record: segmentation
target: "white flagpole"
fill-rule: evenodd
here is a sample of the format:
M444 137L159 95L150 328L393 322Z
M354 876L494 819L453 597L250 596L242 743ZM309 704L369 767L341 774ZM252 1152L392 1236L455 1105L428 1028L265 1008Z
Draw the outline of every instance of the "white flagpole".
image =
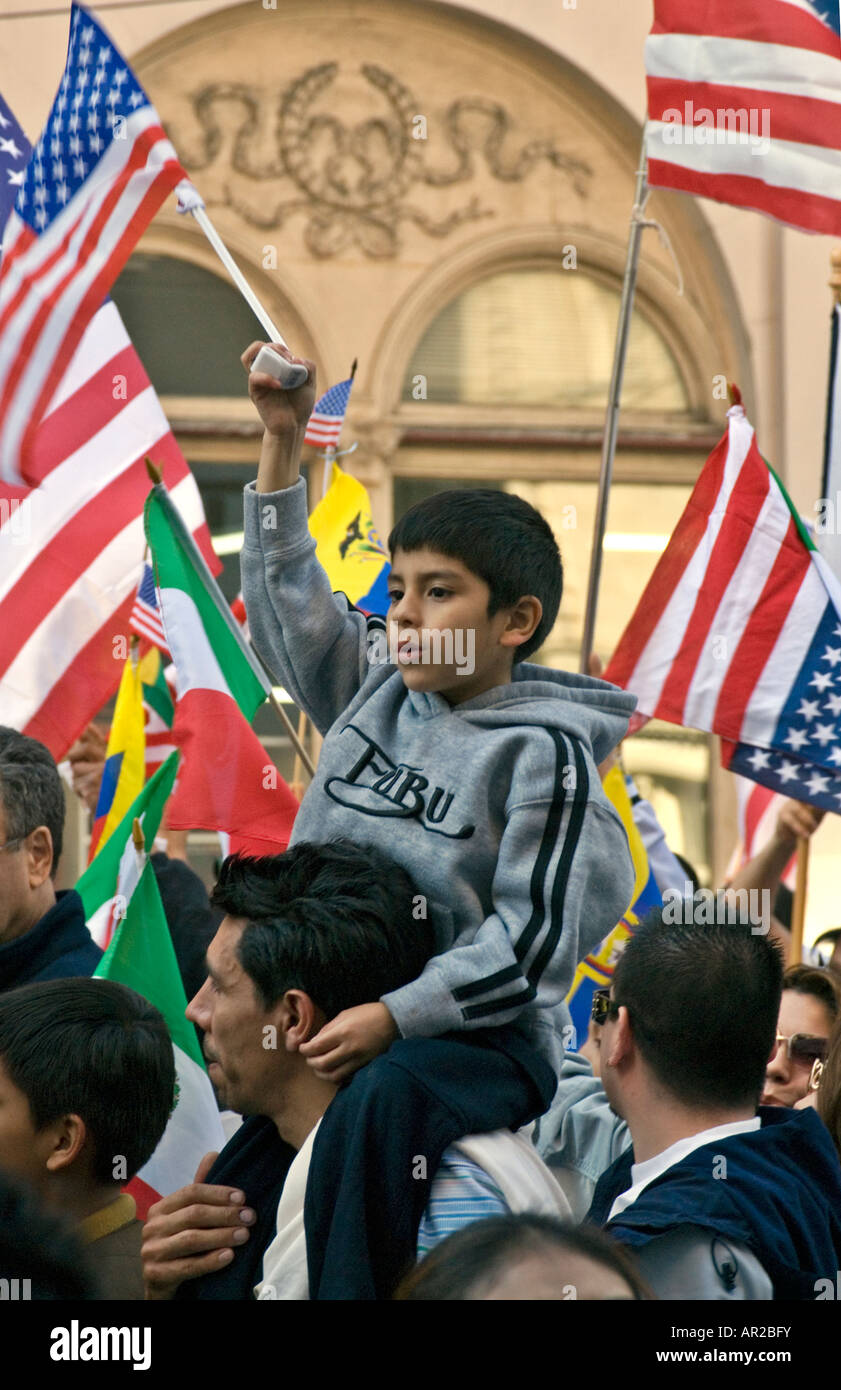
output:
M201 197L189 180L182 180L176 189L179 213L190 212L202 230L236 286L257 318L271 342L276 343L291 351L284 338L233 259L207 214ZM265 370L277 378L285 389L293 389L303 384L306 379L306 368L288 363L276 353L265 348L258 357L258 370Z
M325 449L322 484L322 500L329 489L332 473L332 465L338 455L337 445L327 445ZM350 373L351 383L355 378L359 359L354 358ZM350 449L342 452L349 453L355 451L356 443Z
M176 189L179 213L190 212L202 230L227 271L272 342L288 347L279 330L233 259L206 212L201 196L188 180L183 180Z
M645 132L644 127L635 191L612 373L604 430L599 484L581 652L581 671L586 674L592 650L602 563L602 551L617 438L621 394L635 292L641 237L646 223L643 214L649 191L646 180Z
M330 480L332 472L332 466L336 456L336 445L326 445L323 466L322 489L322 500L326 495L330 484Z

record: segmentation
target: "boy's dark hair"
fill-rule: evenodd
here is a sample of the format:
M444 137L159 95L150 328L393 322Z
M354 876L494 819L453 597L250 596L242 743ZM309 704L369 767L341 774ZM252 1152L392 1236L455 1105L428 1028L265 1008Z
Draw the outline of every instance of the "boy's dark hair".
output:
M460 561L490 587L488 616L515 604L522 596L533 595L540 599L543 610L541 621L530 640L515 649L514 663L523 660L541 647L555 623L562 595L563 575L561 556L549 523L533 506L514 494L492 489L444 490L412 506L394 526L387 541L392 557L398 548L407 552L428 548Z
M749 925L716 923L668 923L659 910L650 914L626 946L616 966L613 982L613 1003L627 1006L632 1030L641 1055L664 1088L684 1104L695 1107L756 1105L763 1090L766 1065L775 1040L782 985L783 962L778 947L764 935L753 934Z
M833 1023L837 1020L841 1011L841 986L832 971L821 967L813 967L806 963L796 963L785 970L782 985L783 990L791 990L797 993L814 997L823 1005Z
M373 1001L417 978L435 949L433 927L426 915L427 907L408 874L380 851L339 840L324 844L299 843L284 854L262 858L231 856L224 861L210 902L231 916L247 920L238 944L238 958L267 1010L289 989L303 989L329 1018L350 1007Z
M0 726L0 797L5 815L7 839L13 841L25 838L41 824L49 829L53 847L51 877L55 876L62 849L65 806L63 786L55 761L46 747L37 740L5 726Z
M129 1181L150 1158L163 1135L173 1103L175 1076L172 1044L161 1012L134 991L112 981L90 978L72 978L29 984L0 995L0 1059L14 1085L26 1095L34 1124L38 1131L66 1114L79 1114L89 1131L93 1146L92 1173L97 1182ZM125 1178L114 1179L115 1156L125 1157Z
M582 1256L600 1263L621 1276L629 1286L636 1300L648 1299L652 1296L639 1275L631 1257L608 1236L597 1229L588 1227L573 1228L550 1216L528 1213L520 1213L486 1218L475 1222L445 1238L403 1279L394 1297L402 1301L456 1301L480 1297L483 1290L489 1291L508 1267L532 1255L556 1257Z

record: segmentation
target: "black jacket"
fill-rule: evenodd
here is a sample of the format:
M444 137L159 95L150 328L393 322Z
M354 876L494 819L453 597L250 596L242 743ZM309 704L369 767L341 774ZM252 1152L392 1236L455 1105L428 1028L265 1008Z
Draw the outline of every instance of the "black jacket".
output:
M775 1299L815 1300L820 1279L830 1278L835 1288L836 1271L841 1268L841 1166L828 1130L814 1111L761 1107L761 1129L717 1140L698 1148L647 1186L632 1204L608 1221L614 1200L631 1185L632 1150L627 1151L600 1177L587 1220L603 1226L619 1242L636 1249L680 1226L701 1227L718 1236L744 1244L753 1252L772 1282ZM726 1181L719 1177L712 1157L726 1158Z
M87 928L82 900L76 890L58 892L56 902L32 929L23 935L0 945L0 990L9 990L31 982L92 975L96 969L103 953L93 941Z

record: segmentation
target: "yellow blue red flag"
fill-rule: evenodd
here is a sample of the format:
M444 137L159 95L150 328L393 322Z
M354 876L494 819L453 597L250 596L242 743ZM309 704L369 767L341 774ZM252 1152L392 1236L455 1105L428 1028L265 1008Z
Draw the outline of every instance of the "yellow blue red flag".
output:
M652 874L642 839L633 819L631 803L621 768L615 764L603 780L604 791L622 821L627 835L635 872L635 881L631 902L621 920L596 950L579 962L567 999L575 1032L574 1043L568 1050L575 1050L586 1040L594 991L609 987L616 963L625 944L641 920L651 910L662 905L662 897Z
M92 830L89 861L98 853L143 788L146 776L143 692L143 683L146 673L144 664L133 651L126 661L119 688L107 747L106 758Z
M374 526L367 492L363 485L334 463L330 487L309 517L309 529L317 544L316 557L327 573L334 591L344 593L352 604L367 613L385 615L389 605L387 582L390 566L386 552Z

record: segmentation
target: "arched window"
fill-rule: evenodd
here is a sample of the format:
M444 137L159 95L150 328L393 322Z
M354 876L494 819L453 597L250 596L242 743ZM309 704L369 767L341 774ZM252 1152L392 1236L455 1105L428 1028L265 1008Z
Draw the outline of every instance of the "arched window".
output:
M620 301L619 291L583 269L535 268L509 269L486 277L459 294L431 322L412 355L403 383L402 400L416 399L415 382L419 374L426 379L428 401L452 404L546 406L565 411L603 409L608 395ZM690 408L689 396L675 356L657 328L637 309L632 322L622 398L623 408L686 413Z
M191 262L163 255L134 254L113 287L112 296L158 395L182 397L242 397L244 374L238 357L249 342L262 335L262 329L238 291L226 280Z

